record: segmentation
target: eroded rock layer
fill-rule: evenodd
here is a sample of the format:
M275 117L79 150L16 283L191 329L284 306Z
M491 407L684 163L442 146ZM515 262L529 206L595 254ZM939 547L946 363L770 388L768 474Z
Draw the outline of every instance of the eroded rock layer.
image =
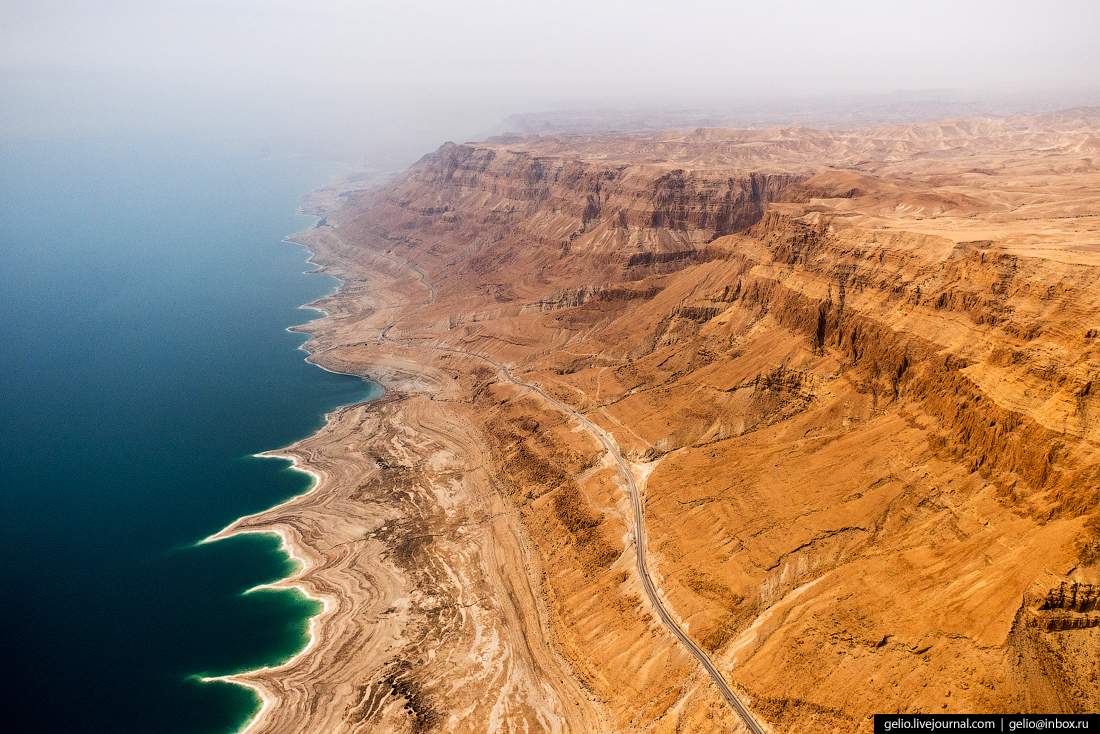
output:
M651 573L674 616L773 732L869 731L873 712L1088 711L1100 707L1100 640L1096 602L1100 548L1100 159L1100 116L1088 109L1039 118L979 119L841 133L800 129L512 140L442 147L383 188L352 194L305 238L320 264L348 283L320 304L330 316L310 326L312 358L327 367L391 380L391 403L357 409L374 421L370 443L351 426L342 441L366 463L318 493L340 499L301 541L319 548L305 580L327 568L333 527L349 527L341 568L362 564L333 596L360 620L357 635L389 635L387 645L336 686L324 661L351 638L316 645L302 659L302 698L315 701L302 731L732 731L741 725L697 663L655 617L634 566L632 507L620 472L590 430L506 376L499 366L580 412L611 435L643 487ZM292 503L253 524L298 523L302 512ZM273 695L268 721L277 722L291 695ZM318 628L338 630L339 612L326 613ZM368 605L359 587L390 589Z

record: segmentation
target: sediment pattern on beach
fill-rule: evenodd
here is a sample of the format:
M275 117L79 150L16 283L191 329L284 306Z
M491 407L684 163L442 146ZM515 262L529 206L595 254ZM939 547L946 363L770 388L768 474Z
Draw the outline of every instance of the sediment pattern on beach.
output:
M526 577L523 546L506 522L504 509L484 500L487 493L470 486L487 480L483 452L467 427L429 399L405 395L343 409L332 415L323 431L277 455L290 457L319 475L315 491L268 512L238 522L228 532L277 529L304 565L304 572L275 586L297 586L325 603L325 610L313 621L310 648L276 674L263 670L231 678L255 686L267 704L253 731L480 731L485 721L542 721L547 731L587 731L576 702L563 699L552 684L563 679L552 654L536 639L525 640L525 629L539 629L532 589Z
M288 458L317 478L313 490L271 510L239 520L213 539L239 532L278 532L303 570L272 587L296 587L324 603L324 611L311 621L312 642L288 665L223 678L255 688L265 705L248 732L483 731L489 721L500 731L528 731L532 721L540 732L575 732L596 730L596 710L550 646L531 554L511 510L495 498L487 454L475 428L447 401L460 398L447 378L406 357L374 353L367 372L386 386L386 396L330 414L322 431L272 455ZM400 290L375 273L368 291L393 295ZM325 366L346 371L351 365L339 361Z

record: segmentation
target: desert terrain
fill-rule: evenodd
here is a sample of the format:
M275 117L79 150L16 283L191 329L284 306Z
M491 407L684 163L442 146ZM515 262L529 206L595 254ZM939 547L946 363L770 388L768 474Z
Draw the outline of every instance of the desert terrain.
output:
M281 452L319 477L313 491L225 531L277 530L304 564L290 584L324 601L308 650L284 667L232 677L259 690L266 704L250 732L870 732L873 713L1084 712L1100 709L1100 386L1100 109L1034 117L980 118L836 132L805 128L503 138L439 148L388 184L364 191L320 190L306 205L323 221L298 237L321 269L345 281L337 293L317 303L327 316L308 325L310 359L328 369L371 377L387 389L384 399L336 411L321 432Z

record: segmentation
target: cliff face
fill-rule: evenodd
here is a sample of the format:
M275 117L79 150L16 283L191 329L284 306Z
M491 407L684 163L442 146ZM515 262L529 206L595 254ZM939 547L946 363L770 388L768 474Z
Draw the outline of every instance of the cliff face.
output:
M699 131L689 134L446 145L383 189L356 195L334 218L343 258L366 268L409 263L427 288L416 305L358 298L386 318L385 342L352 329L324 344L332 357L367 363L366 348L403 349L451 377L463 397L455 402L488 446L500 496L514 509L537 556L550 637L614 729L704 732L731 725L728 712L672 638L655 622L632 566L629 501L602 449L544 403L458 355L476 353L498 360L607 430L644 479L647 528L658 585L684 626L776 731L870 731L869 714L887 711L1089 710L1100 706L1095 598L1100 552L1100 397L1100 171L1086 143L1100 128L1097 117L1084 113L1031 120L979 121L837 133L810 131Z
M385 190L362 197L370 215L342 225L349 241L404 244L423 243L422 258L448 252L448 262L425 264L459 269L464 285L477 280L497 289L500 302L530 297L552 282L558 288L613 284L625 279L634 279L686 258L718 236L745 229L759 221L768 204L779 199L803 178L797 174L748 172L734 175L722 170L687 171L660 163L634 165L582 160L565 156L541 156L500 146L484 147L448 144L424 158ZM507 272L520 274L522 281L505 284L495 282L495 276ZM538 277L547 269L554 271L546 278Z
M579 220L585 230L604 222L619 228L663 228L685 232L702 229L717 237L747 227L759 220L768 203L779 199L799 177L792 174L764 174L753 172L734 177L723 171L688 171L663 165L609 165L560 156L537 156L525 151L447 144L424 158L405 175L406 185L397 187L397 205L428 215L467 208L484 224L485 209L529 216L545 211L564 214ZM437 206L419 207L417 196L433 197Z
M1096 337L1100 314L1087 304L1100 304L1100 273L1095 265L1061 263L999 250L992 241L959 244L926 235L872 235L819 216L798 217L772 212L752 233L772 251L774 272L740 277L732 301L771 313L781 325L806 336L817 352L836 354L877 404L912 400L937 421L929 439L935 448L994 482L1014 501L1022 502L1037 518L1076 517L1100 507L1100 470L1095 452L1100 426L1092 418L1099 406L1092 388L1100 363ZM929 261L921 249L946 254Z

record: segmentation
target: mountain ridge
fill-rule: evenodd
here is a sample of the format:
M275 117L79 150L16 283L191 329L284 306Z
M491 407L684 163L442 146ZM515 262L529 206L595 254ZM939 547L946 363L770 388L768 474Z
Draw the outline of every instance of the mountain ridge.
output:
M318 303L330 316L307 327L314 362L390 382L394 405L418 406L418 423L391 426L394 436L448 436L477 448L479 475L450 469L474 507L490 506L523 548L523 564L488 576L522 573L534 595L513 601L534 627L502 622L502 641L538 630L531 657L510 642L508 658L527 671L504 686L499 655L453 673L434 656L480 639L475 621L452 621L447 642L413 632L465 597L441 575L421 589L410 568L391 570L405 581L404 630L379 657L357 669L371 707L340 731L476 731L491 719L477 701L498 700L497 724L567 731L737 731L741 724L690 656L655 618L633 563L633 511L620 475L598 440L508 374L582 415L615 443L642 490L650 572L664 605L766 726L778 731L869 731L873 712L1087 711L1097 707L1098 629L1089 595L1100 580L1100 471L1095 376L1100 366L1100 163L1090 156L1100 117L1080 110L1045 116L963 120L840 132L807 128L506 139L439 147L386 186L345 196L339 209L324 208L325 224L302 235L323 267L346 281L338 293ZM442 500L416 550L431 565L448 558L475 512ZM407 456L398 486L420 498L443 491L426 453L423 467ZM511 620L487 594L483 619ZM341 502L370 502L370 496L333 487ZM461 566L472 579L490 567L483 558ZM404 691L436 718L418 720ZM448 719L445 701L470 713Z

